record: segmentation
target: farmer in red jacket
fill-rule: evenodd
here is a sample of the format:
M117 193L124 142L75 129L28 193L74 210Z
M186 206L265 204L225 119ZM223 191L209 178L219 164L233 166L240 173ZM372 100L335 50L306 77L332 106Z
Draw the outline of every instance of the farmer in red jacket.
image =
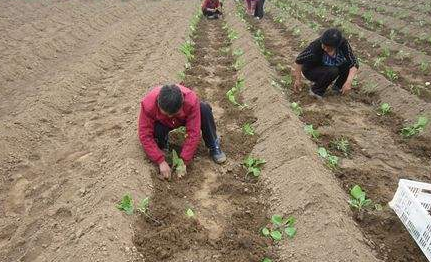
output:
M210 19L215 19L220 18L218 17L222 15L221 7L222 9L222 3L218 0L204 0L203 4L202 5L202 11L204 15L205 16Z
M171 169L166 160L163 152L168 146L168 134L171 130L185 125L187 132L187 137L182 148L180 156L186 165L190 163L200 142L202 130L203 139L213 159L217 163L222 163L226 161L226 157L220 148L219 139L216 133L216 127L212 111L212 109L209 104L200 101L195 92L181 85L165 85L152 88L141 101L141 110L139 118L139 137L145 151L150 160L159 165L160 172L163 178L169 179L171 175ZM181 177L186 174L177 174Z

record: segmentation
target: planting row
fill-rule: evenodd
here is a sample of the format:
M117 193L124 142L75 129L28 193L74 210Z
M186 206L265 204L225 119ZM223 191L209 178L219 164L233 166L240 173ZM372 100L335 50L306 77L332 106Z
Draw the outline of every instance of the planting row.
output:
M407 152L391 137L398 136L410 137L419 134L427 124L428 120L419 116L417 123L411 126L407 126L401 130L388 130L376 125L370 125L377 118L388 119L396 116L390 114L391 108L389 104L382 104L377 110L369 105L358 103L355 95L350 98L328 97L324 104L311 101L306 92L299 94L293 94L286 90L291 100L300 102L293 102L291 107L306 123L304 130L320 146L317 151L324 161L339 179L342 185L351 196L350 205L357 210L354 214L364 233L371 240L370 245L379 252L379 258L390 261L425 261L419 250L395 215L388 208L385 204L392 196L397 186L398 178L407 177L420 180L425 178L427 173L431 170L431 166L424 166L422 158ZM286 28L275 22L263 21L257 24L252 20L248 20L250 29L254 35L257 44L262 52L279 73L278 81L274 81L274 86L281 88L290 88L291 82L289 65L293 63L292 58L298 53L291 48L299 45L304 38L300 35L294 34L294 30L290 30L285 39ZM400 175L396 170L411 170L406 174ZM288 24L294 28L298 28L287 19L284 24ZM363 188L369 193L371 199L375 200L374 205L367 196ZM246 17L244 11L239 8L239 16ZM403 244L393 240L394 238L406 240Z

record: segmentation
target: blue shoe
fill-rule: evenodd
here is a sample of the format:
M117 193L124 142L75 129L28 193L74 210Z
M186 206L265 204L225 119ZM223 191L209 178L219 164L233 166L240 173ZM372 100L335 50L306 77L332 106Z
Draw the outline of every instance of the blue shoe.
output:
M223 153L220 147L219 141L219 137L215 142L215 145L209 148L210 152L210 154L214 162L218 164L224 163L227 159L226 155Z

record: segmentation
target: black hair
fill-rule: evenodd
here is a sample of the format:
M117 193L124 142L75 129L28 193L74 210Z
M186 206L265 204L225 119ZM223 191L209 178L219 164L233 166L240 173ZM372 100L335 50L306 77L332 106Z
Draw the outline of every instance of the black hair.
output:
M341 31L336 28L331 28L329 29L328 29L322 34L321 41L324 45L336 48L339 47L342 41L342 35Z
M157 100L159 108L169 115L173 115L177 113L179 111L183 104L183 96L181 91L179 87L175 85L164 85L161 89Z

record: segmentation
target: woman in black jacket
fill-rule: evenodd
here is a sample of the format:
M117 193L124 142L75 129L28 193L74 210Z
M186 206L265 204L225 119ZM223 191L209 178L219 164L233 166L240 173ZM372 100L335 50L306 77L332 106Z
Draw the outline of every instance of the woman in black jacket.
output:
M322 36L314 41L303 51L298 55L295 61L295 77L294 90L298 91L300 88L303 74L306 78L314 83L309 92L311 96L321 99L329 85L336 80L332 88L334 92L345 94L351 89L353 79L356 74L359 67L358 63L354 55L351 47L347 40L343 37L341 32L337 28L332 28L325 31Z

